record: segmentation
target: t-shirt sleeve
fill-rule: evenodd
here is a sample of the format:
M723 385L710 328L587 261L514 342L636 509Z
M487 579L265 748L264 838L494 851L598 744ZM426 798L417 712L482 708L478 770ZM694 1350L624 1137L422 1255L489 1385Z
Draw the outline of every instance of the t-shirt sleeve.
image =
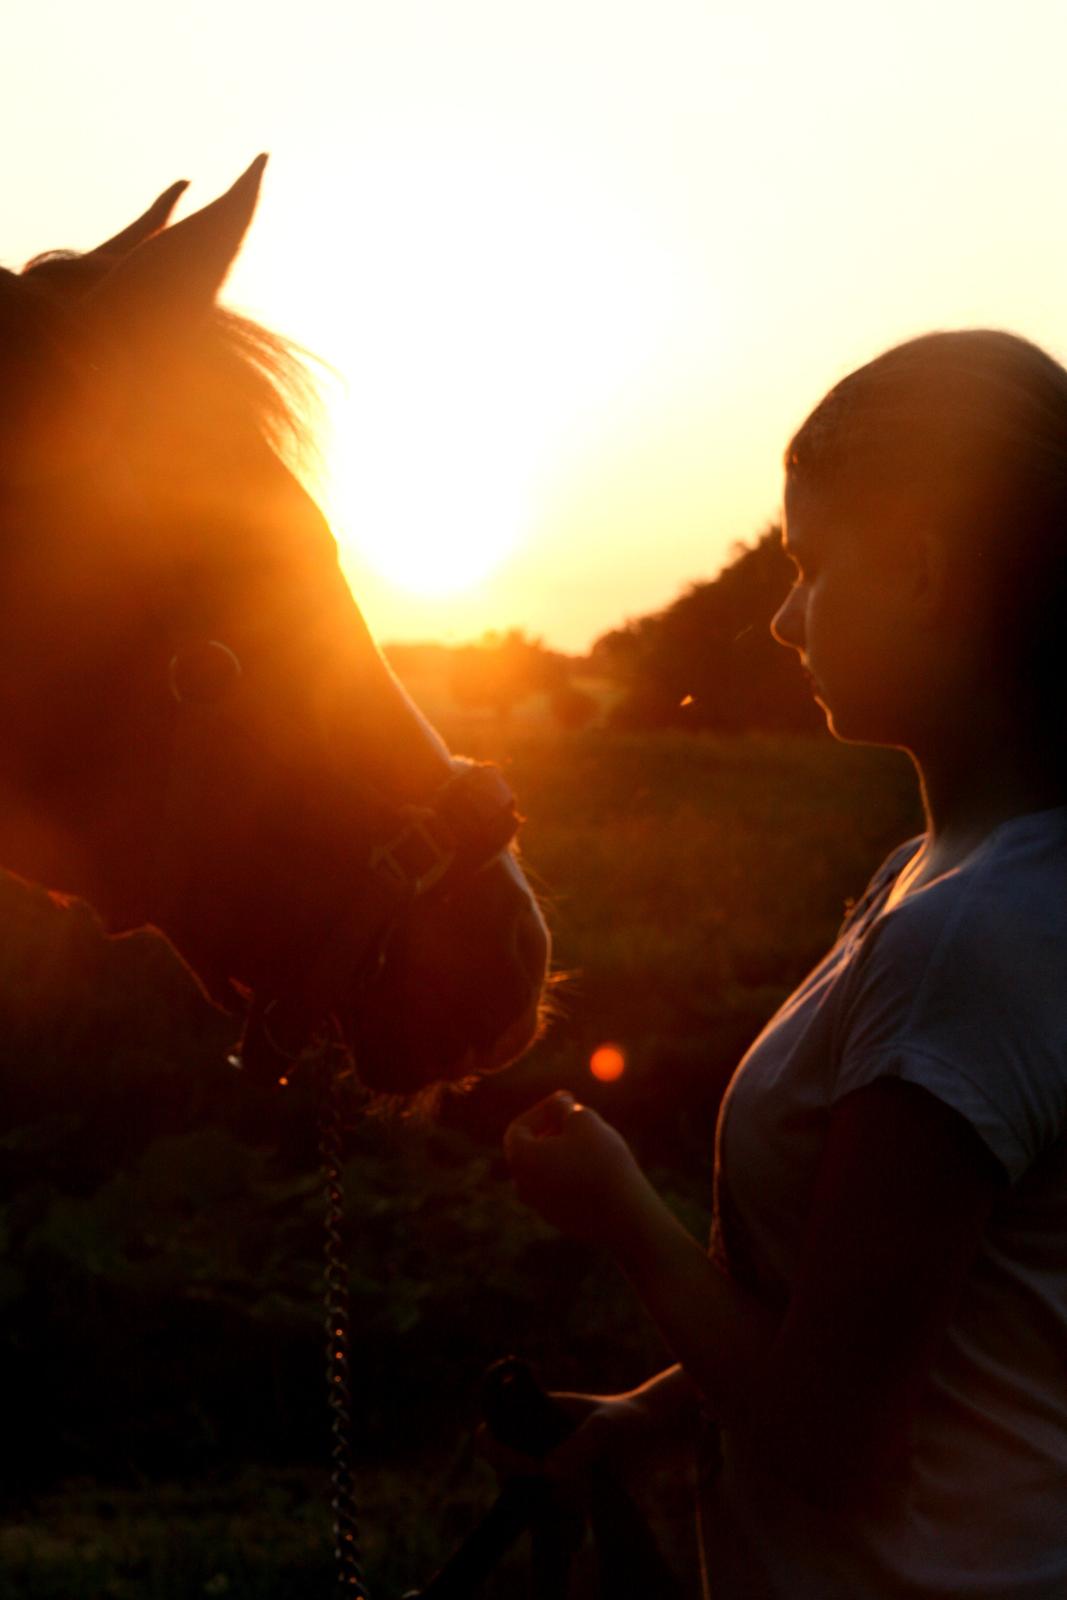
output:
M877 1078L897 1078L920 1085L959 1113L972 1127L1015 1182L1063 1132L1067 1116L1067 948L1059 930L972 897L952 900L931 890L882 917L869 934L843 1002L831 1103Z

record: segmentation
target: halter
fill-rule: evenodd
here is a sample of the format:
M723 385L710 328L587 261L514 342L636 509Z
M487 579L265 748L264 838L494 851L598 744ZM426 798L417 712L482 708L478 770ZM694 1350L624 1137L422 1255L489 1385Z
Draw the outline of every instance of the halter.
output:
M273 965L284 976L252 991L241 1041L234 1058L257 1084L274 1085L317 1039L329 1037L334 1016L342 1001L347 1008L372 986L386 966L391 938L418 901L453 891L508 847L521 824L513 792L496 765L452 756L447 777L428 798L418 803L392 803L367 779L347 780L375 823L363 859L347 864L336 902L324 914L310 939L306 931L276 955ZM234 652L216 641L205 641L183 648L169 663L169 688L182 712L209 717L214 726L210 738L250 737L246 727L220 713L219 705L242 674ZM178 748L173 745L164 815L176 816L182 804ZM277 754L262 747L257 751L267 770L283 768Z
M291 950L285 963L286 981L267 997L254 993L238 1053L249 1076L259 1082L274 1082L328 1026L339 997L350 1003L373 985L385 968L392 936L416 903L431 895L449 893L510 845L520 824L513 793L497 766L453 756L450 775L424 804L390 806L377 794L378 811L388 831L370 847L356 888L346 885L346 905L327 921L313 947Z

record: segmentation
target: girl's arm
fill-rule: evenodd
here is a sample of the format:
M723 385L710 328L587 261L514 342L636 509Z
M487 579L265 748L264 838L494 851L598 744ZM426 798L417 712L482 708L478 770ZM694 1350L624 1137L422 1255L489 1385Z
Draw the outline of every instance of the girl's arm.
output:
M614 1253L677 1358L723 1425L749 1437L764 1461L814 1498L861 1491L897 1459L906 1440L902 1425L943 1331L1003 1177L994 1160L964 1120L920 1087L882 1080L850 1094L834 1110L790 1304L782 1319L722 1273L652 1191L621 1137L592 1112L557 1101L559 1131L553 1133L542 1106L512 1125L506 1142L520 1194L558 1226L605 1245Z
M481 1450L502 1476L535 1475L543 1471L565 1485L581 1478L596 1464L606 1462L618 1467L634 1459L645 1460L674 1443L697 1438L701 1412L701 1393L683 1368L677 1364L658 1373L628 1392L603 1394L554 1390L550 1397L578 1424L574 1432L544 1458L529 1457L500 1444L483 1423L476 1434Z
M770 1463L802 1485L810 1469L809 1494L862 1497L865 1487L904 1463L908 1449L910 1418L997 1199L1008 1181L1001 1166L964 1118L925 1089L901 1080L881 1079L851 1093L834 1108L800 1258L794 1295L774 1340L753 1408L752 1427Z

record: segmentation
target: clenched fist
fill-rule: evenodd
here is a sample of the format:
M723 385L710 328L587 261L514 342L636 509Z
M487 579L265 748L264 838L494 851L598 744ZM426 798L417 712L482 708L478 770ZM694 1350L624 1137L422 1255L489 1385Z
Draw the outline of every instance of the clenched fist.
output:
M514 1120L504 1134L504 1149L520 1199L563 1232L612 1249L621 1243L652 1191L622 1136L595 1112L577 1103L569 1093L559 1090Z

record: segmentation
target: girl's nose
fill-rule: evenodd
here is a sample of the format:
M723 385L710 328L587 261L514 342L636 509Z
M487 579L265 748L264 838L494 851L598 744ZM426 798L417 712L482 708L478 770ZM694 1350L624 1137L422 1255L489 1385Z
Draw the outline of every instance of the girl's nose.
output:
M770 630L776 642L803 652L805 642L804 623L804 599L802 588L799 584L792 588L770 624Z

